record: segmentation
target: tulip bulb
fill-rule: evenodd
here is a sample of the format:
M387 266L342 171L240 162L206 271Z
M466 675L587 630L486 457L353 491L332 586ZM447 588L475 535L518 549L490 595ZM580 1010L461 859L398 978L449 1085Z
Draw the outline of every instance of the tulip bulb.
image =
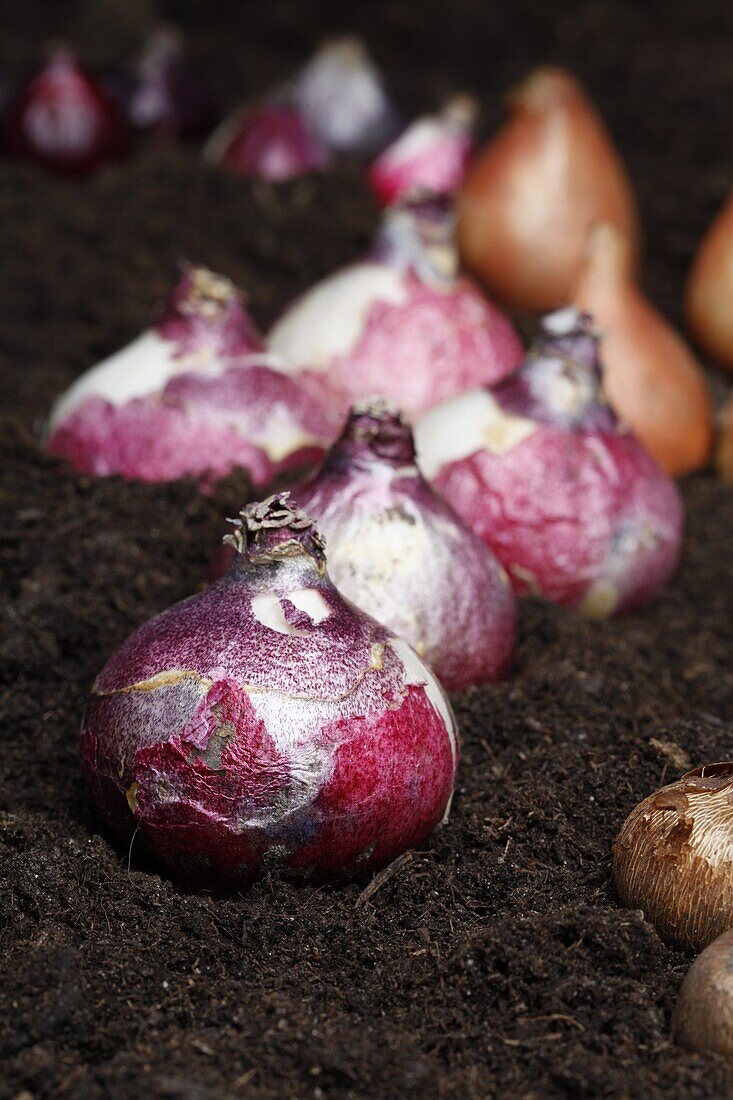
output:
M627 174L598 113L575 78L561 69L538 68L509 97L510 118L470 168L460 195L458 230L462 256L502 301L518 309L541 311L570 303L589 228L600 219L611 222L628 236L634 258L639 249L639 228L635 202Z
M694 260L686 290L686 314L691 329L700 345L729 369L733 369L733 312L730 307L733 296L733 192L701 243Z
M672 475L686 474L704 465L710 454L713 432L713 418L710 394L703 372L688 346L641 292L633 279L633 249L631 243L611 223L601 223L591 231L575 295L576 304L592 313L604 335L605 387L608 398L618 415L633 431L663 468Z
M624 906L642 909L664 941L695 951L701 950L722 933L733 927L733 760L703 766L687 773L679 780L650 795L634 809L622 827L614 846L614 877L618 896Z

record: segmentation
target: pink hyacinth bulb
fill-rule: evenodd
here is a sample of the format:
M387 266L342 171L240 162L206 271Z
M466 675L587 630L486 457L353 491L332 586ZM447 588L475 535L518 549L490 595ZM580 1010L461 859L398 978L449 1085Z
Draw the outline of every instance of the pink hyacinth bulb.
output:
M265 863L293 877L318 881L355 878L387 864L408 848L421 844L447 812L459 757L454 720L440 685L408 645L345 600L328 579L323 541L312 521L283 494L244 509L232 539L236 555L228 575L207 590L175 605L139 628L107 663L94 684L83 721L81 741L84 773L99 815L127 842L132 838L173 874L195 883L236 886L248 882Z
M158 324L108 359L85 373L58 399L51 412L48 433L49 450L68 459L76 470L101 476L116 475L146 481L164 481L192 475L207 485L241 466L256 484L266 484L282 471L311 463L321 457L338 430L338 416L324 408L298 381L275 368L235 286L227 279L202 268L187 268Z
M352 403L379 392L411 416L479 384L494 384L515 369L522 357L522 344L509 319L458 269L453 214L447 202L433 198L409 199L386 211L374 245L365 259L333 274L296 299L270 331L268 346L288 364L287 369L321 387L345 414Z
M539 336L519 371L492 390L476 390L433 410L415 426L419 464L434 485L501 560L519 594L533 592L575 607L591 617L602 617L639 606L653 596L671 577L680 553L684 512L676 485L621 423L604 398L598 336L588 315L570 307L545 316Z

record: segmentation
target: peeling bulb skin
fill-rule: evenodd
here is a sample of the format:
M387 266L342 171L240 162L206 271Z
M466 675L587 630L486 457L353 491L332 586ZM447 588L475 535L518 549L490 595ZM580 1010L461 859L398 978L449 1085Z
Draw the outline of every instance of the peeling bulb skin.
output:
M699 1053L716 1054L729 1060L733 1059L733 929L719 936L696 958L684 979L672 1017L672 1030L675 1041L687 1049Z
M651 795L634 809L622 827L614 846L614 880L621 905L641 910L666 942L693 951L700 951L733 925L733 762L723 762L700 767Z
M188 882L234 887L252 880L264 860L276 861L284 874L313 881L349 879L387 864L408 848L421 843L442 818L452 792L458 759L456 729L449 705L435 677L402 641L343 599L327 577L323 539L308 517L283 494L244 509L231 540L237 554L229 574L208 590L168 609L135 632L104 667L93 688L82 726L82 759L91 796L104 820L122 836L142 843L163 867Z
M212 135L204 151L205 157L212 163L221 165L238 175L257 178L276 183L308 173L323 170L330 162L330 154L311 131L301 113L287 102L272 98L259 105L242 108L223 121Z
M411 195L430 193L437 195L452 195L462 183L474 143L473 131L479 107L471 96L454 96L439 114L417 118L374 162L369 171L369 182L379 202L386 206Z
M412 416L449 397L480 384L494 384L512 371L521 359L522 346L510 321L458 270L451 209L444 200L410 199L388 209L370 254L360 263L347 267L312 287L288 308L269 334L268 346L314 387L320 386L345 416L351 404L379 392Z
M518 594L539 594L597 619L634 608L649 600L669 579L679 558L683 520L681 498L672 480L662 472L634 436L621 427L604 399L597 336L589 318L568 307L544 319L542 332L517 373L491 391L479 390L453 400L425 415L415 426L418 460L428 479L490 548L507 571Z
M87 175L102 165L123 157L129 150L129 133L126 123L117 107L91 75L80 66L72 52L64 45L50 50L44 63L24 90L5 110L0 127L0 143L7 154L31 161L50 171L63 175Z
M689 473L705 465L710 455L713 439L713 414L711 396L701 367L681 337L643 295L634 282L630 243L611 224L598 224L590 234L575 296L578 307L589 310L603 334L604 386L609 400L622 421L627 424L665 471L674 476Z
M388 97L382 75L369 57L363 42L357 38L345 37L326 42L296 77L293 89L293 102L322 146L337 154L367 157L381 151L399 130L399 116Z
M515 601L506 574L485 544L427 484L416 466L411 429L396 409L378 399L354 407L339 440L332 446L320 471L293 490L300 504L316 519L328 542L330 576L342 594L406 641L434 671L447 691L457 691L503 678L509 671L515 637ZM220 554L215 560L215 576L229 564Z
M616 225L630 240L635 261L639 250L638 216L629 178L600 117L575 77L561 69L549 67L535 70L508 97L509 119L472 163L458 199L458 234L461 253L468 267L477 273L502 303L519 310L543 311L570 304L589 230L600 220Z
M117 475L144 481L165 481L187 476L197 477L207 484L230 473L237 465L247 470L255 484L265 484L280 472L319 459L338 430L338 419L297 381L276 368L231 281L201 268L187 268L157 326L79 378L53 405L48 428L48 450L69 460L76 471L102 476Z

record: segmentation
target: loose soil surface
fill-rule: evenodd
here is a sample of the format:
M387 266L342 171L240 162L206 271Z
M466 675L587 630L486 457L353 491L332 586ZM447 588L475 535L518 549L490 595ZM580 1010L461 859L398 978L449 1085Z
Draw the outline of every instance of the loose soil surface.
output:
M359 252L376 221L376 212L355 166L277 188L235 180L203 165L194 153L157 147L80 185L56 181L23 166L0 164L0 266L2 575L0 815L0 1098L164 1098L168 1100L453 1097L717 1097L724 1087L721 1063L683 1052L669 1041L669 1015L689 958L663 945L641 914L618 908L610 875L611 841L634 803L693 764L733 756L733 500L730 490L704 474L683 485L690 518L684 562L672 585L650 610L615 623L590 624L535 601L524 603L515 672L509 683L454 697L465 753L451 821L366 899L363 883L340 889L297 888L270 877L238 896L186 893L106 836L85 801L75 744L85 693L105 659L140 622L196 589L228 515L250 495L245 478L233 478L206 499L189 483L150 487L71 476L43 454L37 431L53 397L86 367L126 342L155 316L183 256L225 272L249 290L256 318L266 325L295 292ZM646 234L645 283L655 302L678 320L683 277L696 242L730 185L731 20L729 3L488 3L382 0L356 7L333 3L161 4L189 28L193 51L225 106L284 77L328 30L362 30L409 111L432 106L447 90L464 87L481 95L488 131L501 115L500 92L536 61L568 63L585 79L618 138L639 194ZM152 1L8 4L0 49L0 68L17 72L42 38L70 34L93 62L110 61L135 44L155 14Z

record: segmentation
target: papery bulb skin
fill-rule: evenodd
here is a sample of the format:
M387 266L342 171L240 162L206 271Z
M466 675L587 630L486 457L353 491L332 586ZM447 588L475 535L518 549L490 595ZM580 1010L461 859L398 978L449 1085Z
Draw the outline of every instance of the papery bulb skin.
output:
M139 628L112 657L94 684L82 725L82 758L90 794L103 819L121 836L143 844L161 865L185 881L235 887L251 880L264 863L277 865L285 875L316 881L351 879L379 868L422 841L447 813L459 755L454 718L439 683L408 645L343 599L327 576L323 541L310 519L282 494L245 509L233 540L237 555L228 575L202 593L181 602Z
M306 121L298 110L286 101L275 97L257 106L243 108L235 112L218 127L207 144L204 155L213 163L220 164L236 174L265 180L271 182L280 182L323 169L330 163L330 154L310 129Z
M678 490L633 435L620 424L603 395L597 335L588 316L569 306L544 318L540 334L519 370L493 390L477 390L438 407L415 424L418 463L433 485L495 553L519 594L535 593L576 608L589 617L600 618L637 607L651 598L669 580L679 557L684 512Z
M418 118L390 145L376 158L369 171L369 182L379 202L386 206L411 195L426 193L452 195L462 183L474 144L473 133L479 106L471 96L454 96L437 115Z
M637 805L623 825L614 844L614 880L621 905L641 910L666 942L697 953L733 925L733 762L727 761L703 766L687 773L679 780L660 789Z
M477 273L502 303L519 310L542 311L570 304L590 227L600 220L616 226L628 237L635 258L639 250L638 214L628 176L599 115L574 77L561 69L541 68L532 73L508 98L510 118L484 150L475 157L460 194L458 204L458 236L461 253L469 268Z
M294 103L310 128L322 145L335 153L367 157L379 152L398 133L399 117L387 94L382 75L369 57L364 44L357 38L345 37L326 42L297 76L293 88Z
M417 468L411 429L396 408L379 398L355 406L319 472L292 490L303 508L316 519L329 548L329 575L344 596L409 643L436 674L447 691L456 691L500 679L508 674L514 645L516 614L514 597L505 571L479 537L469 530L449 505L430 488ZM219 553L212 564L215 577L226 571L232 558Z
M162 26L151 35L131 72L129 93L125 98L126 113L131 125L136 131L155 134L177 141L202 139L208 132L214 121L214 109L210 95L189 65L185 54L181 32L173 26Z
M318 460L336 434L339 422L298 381L275 369L238 292L229 280L199 267L186 269L158 325L82 376L56 401L49 420L48 445L52 453L66 457L76 471L103 476L116 475L146 481L165 481L187 476L198 477L207 485L242 466L257 485L268 483L280 472Z
M380 230L367 259L336 272L296 299L269 333L268 347L305 378L329 391L344 415L351 404L379 392L411 416L447 398L479 384L493 384L514 370L521 359L522 345L509 319L458 271L452 210L445 200L423 198L404 201L386 210Z
M702 241L694 258L685 292L685 311L690 328L700 346L724 366L733 371L733 319L731 305L733 298L733 191Z
M713 415L711 397L703 371L684 341L641 292L634 282L630 244L611 224L602 223L592 229L575 295L577 305L591 313L603 334L604 388L613 408L667 473L677 476L691 472L705 465L710 455L713 438Z
M57 174L76 175L88 174L106 163L122 157L129 149L129 132L120 111L90 74L79 65L71 51L65 47L57 47L49 51L45 62L21 94L5 111L0 130L0 139L5 152L31 161Z

